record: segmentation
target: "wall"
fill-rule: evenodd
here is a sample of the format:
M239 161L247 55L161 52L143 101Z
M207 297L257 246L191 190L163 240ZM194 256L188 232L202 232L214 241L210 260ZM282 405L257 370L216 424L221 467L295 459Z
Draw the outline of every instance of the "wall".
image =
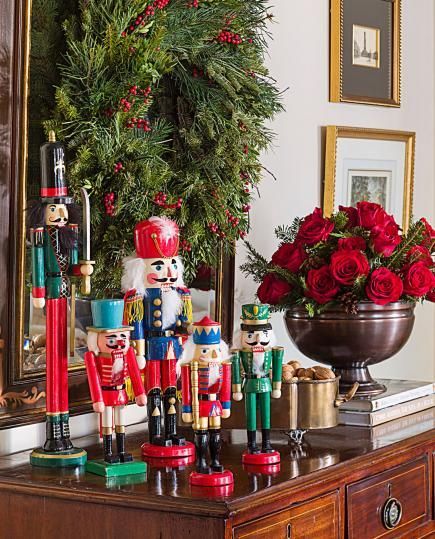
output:
M435 222L434 155L435 121L434 72L434 35L435 13L433 0L403 0L403 18L402 105L400 109L348 104L328 103L329 69L329 0L275 0L273 12L277 24L272 25L274 40L270 46L269 68L271 73L283 88L289 87L284 98L286 112L280 115L272 125L277 135L275 151L264 157L264 165L276 174L277 182L266 177L261 189L261 199L254 204L252 214L252 230L248 238L261 253L269 258L278 245L272 232L277 225L290 222L295 216L304 216L321 203L320 195L322 171L321 125L340 125L417 131L414 211L415 217L425 216ZM434 336L435 306L428 304L417 309L416 325L412 336L405 348L393 359L371 369L372 373L379 377L431 380L435 378L435 341ZM235 313L239 316L241 301L252 301L256 286L242 277L238 272ZM281 315L275 314L273 322L279 343L285 345L289 359L301 357L287 337ZM237 261L238 265L244 260L243 249L239 249ZM304 359L304 364L310 364L309 359Z

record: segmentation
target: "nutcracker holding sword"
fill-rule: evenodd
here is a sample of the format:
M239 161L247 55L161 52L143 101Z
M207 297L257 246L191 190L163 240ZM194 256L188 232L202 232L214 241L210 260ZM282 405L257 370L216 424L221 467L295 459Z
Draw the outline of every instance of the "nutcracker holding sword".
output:
M68 357L67 324L68 297L74 305L70 278L75 277L81 279L81 292L86 295L90 293L90 276L93 271L93 262L90 255L90 211L88 194L85 189L81 190L83 208L82 233L82 259L79 259L79 229L77 217L79 213L72 197L69 196L66 180L65 151L63 144L55 141L55 135L52 130L49 135L49 141L41 146L41 183L40 198L32 207L29 212L32 265L32 295L34 308L45 308L46 314L46 440L42 448L34 450L30 457L31 464L38 466L61 467L83 465L86 461L86 452L74 447L70 439L68 395Z

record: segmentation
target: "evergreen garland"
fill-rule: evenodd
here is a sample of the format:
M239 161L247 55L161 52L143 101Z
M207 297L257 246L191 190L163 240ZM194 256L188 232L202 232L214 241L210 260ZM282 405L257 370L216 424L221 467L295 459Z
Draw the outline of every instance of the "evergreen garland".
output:
M281 108L278 89L267 73L264 62L269 15L268 0L150 0L81 0L79 16L65 23L67 53L60 67L61 83L56 92L56 107L52 119L45 123L46 130L53 129L67 142L70 153L69 185L75 195L83 185L91 194L93 254L96 262L93 284L98 295L115 294L120 288L121 259L133 250L133 229L136 223L153 215L165 215L177 221L182 233L181 245L187 280L193 277L199 264L216 265L220 247L230 253L237 239L244 237L249 226L250 199L261 179L260 152L269 146L273 134L264 126Z

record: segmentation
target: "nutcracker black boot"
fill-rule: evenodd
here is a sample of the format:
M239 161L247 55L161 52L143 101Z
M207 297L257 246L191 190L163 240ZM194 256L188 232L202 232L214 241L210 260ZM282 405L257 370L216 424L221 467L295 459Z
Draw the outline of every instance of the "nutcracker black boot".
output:
M64 448L61 437L60 417L56 415L57 416L46 416L46 439L45 443L43 447L44 451L51 452L58 452L63 450Z
M109 464L113 464L121 462L119 456L115 455L113 455L112 448L112 434L108 435L109 434L103 434L103 441L104 457L104 461Z
M172 446L171 440L166 440L162 433L161 416L162 402L160 389L153 389L148 395L148 402L147 406L148 414L149 436L150 443L154 445L165 446Z
M70 450L74 447L70 439L69 416L69 414L61 414L61 421L60 425L61 431L61 437L63 448L63 450Z
M221 448L221 432L220 428L215 430L210 430L210 440L209 444L210 448L211 464L211 468L213 472L223 472L224 468L220 463L219 459Z
M185 445L185 438L176 434L177 426L176 399L176 387L170 387L165 391L164 398L165 426L165 439L171 441L173 445L180 446Z
M262 429L262 451L260 452L266 453L270 453L274 452L274 451L270 443L270 429Z
M121 462L129 462L133 461L133 456L129 453L126 452L125 447L125 432L116 432L116 439L118 455Z
M260 453L260 450L257 445L256 440L256 430L252 431L248 430L247 432L248 444L248 453L251 454L256 454Z
M207 460L208 436L208 431L204 430L194 431L194 440L196 451L196 469L198 473L206 474L210 474L211 471L208 465Z

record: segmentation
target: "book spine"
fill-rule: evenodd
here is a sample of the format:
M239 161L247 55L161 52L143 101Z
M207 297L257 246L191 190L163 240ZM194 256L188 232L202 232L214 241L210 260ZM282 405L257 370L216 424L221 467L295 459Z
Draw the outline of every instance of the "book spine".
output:
M405 403L416 399L422 397L430 395L434 392L434 385L427 385L429 386L424 386L410 390L404 393L400 393L383 398L378 399L369 403L372 405L372 411L376 411L382 409L399 404Z
M373 426L377 425L405 416L410 415L422 410L435 406L435 395L428 395L430 396L423 397L385 409L376 411L376 412L370 414L370 424Z

